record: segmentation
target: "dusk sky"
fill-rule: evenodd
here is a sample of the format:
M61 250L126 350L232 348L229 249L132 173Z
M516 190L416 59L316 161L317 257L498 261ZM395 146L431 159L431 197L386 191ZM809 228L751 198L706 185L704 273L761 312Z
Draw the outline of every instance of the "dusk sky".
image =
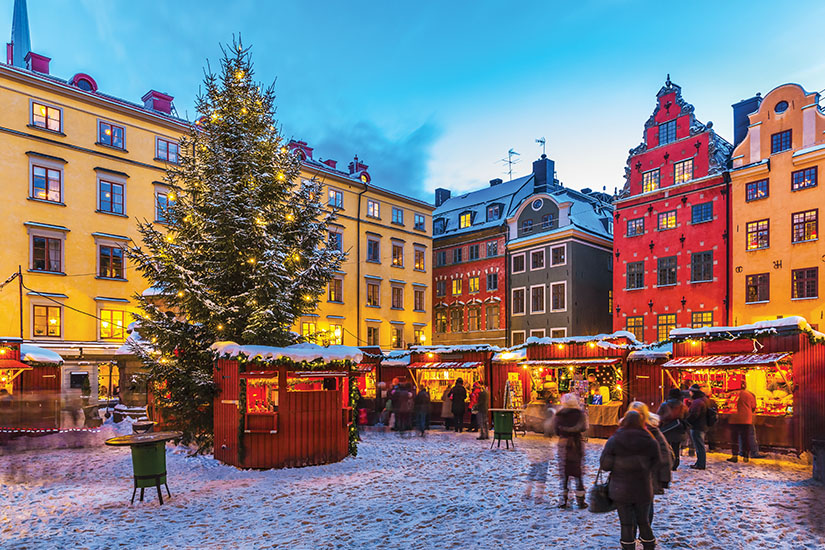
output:
M787 82L797 82L810 92L825 88L822 34L825 6L822 1L778 2L699 2L669 3L613 0L601 2L501 2L231 1L181 0L174 2L28 0L33 51L52 57L51 72L65 79L80 71L94 76L103 92L136 101L150 88L173 94L179 115L194 119L193 105L207 59L214 63L220 56L219 46L240 31L245 44L252 45L258 80L269 82L277 78L278 118L287 137L307 140L317 157L337 159L344 168L356 153L370 168L374 183L433 202L432 189L443 186L456 192L485 186L490 178L506 177L506 167L499 162L511 147L521 154L513 175L525 174L541 150L534 140L543 136L563 184L576 188L621 188L628 149L637 145L667 72L704 123L710 119L721 136L732 140L732 103ZM0 28L9 41L13 0L0 1Z

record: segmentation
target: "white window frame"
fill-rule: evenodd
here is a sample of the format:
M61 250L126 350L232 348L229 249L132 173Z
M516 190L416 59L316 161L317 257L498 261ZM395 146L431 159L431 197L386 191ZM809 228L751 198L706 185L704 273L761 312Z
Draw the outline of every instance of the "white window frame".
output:
M566 243L560 245L550 246L550 267L556 267L563 266L567 265L567 256ZM564 249L564 262L560 263L553 263L553 251L560 248Z
M567 295L567 281L557 281L559 282L550 283L548 286L549 290L550 302L550 313L562 312L566 312L569 299ZM553 298L552 300L553 292L553 286L563 285L564 289L564 293L565 301L564 308L556 309L553 308Z
M54 133L63 134L64 122L64 109L55 105L36 98L29 98L28 125L34 128ZM58 110L60 113L60 130L53 130L46 127L35 126L33 118L33 104L38 104L48 108Z
M32 296L30 300L30 320L29 327L32 340L41 341L39 340L56 341L61 341L65 339L65 307L61 304L36 296ZM36 336L34 331L35 325L35 320L34 309L36 306L45 307L55 307L59 308L60 316L60 336ZM55 298L55 300L63 300L66 298Z
M98 118L96 122L95 132L96 136L96 144L108 148L118 150L125 152L127 151L127 128L126 124L114 121L110 119L102 118ZM112 145L104 144L100 139L100 124L104 123L114 127L123 128L123 148ZM157 153L157 149L155 149L155 153Z
M526 331L524 330L513 330L515 331L511 331L511 344L516 345L512 343L516 342L515 341L515 335L519 334L523 336L522 341L526 341Z
M54 229L35 227L28 227L28 234L29 256L28 269L33 272L38 273L56 273L65 274L66 266L66 236L67 231L63 231ZM60 261L61 271L58 272L50 271L35 270L33 266L33 238L40 237L54 239L59 239L61 242L61 256Z
M567 328L565 327L554 327L550 328L550 336L553 338L566 338L567 336ZM553 331L563 331L563 336L553 336Z
M511 273L515 274L519 273L523 273L527 271L527 264L526 253L521 253L517 254L513 254L511 257ZM524 262L524 269L519 271L515 271L514 264L516 257L522 257Z
M529 269L530 271L534 271L543 270L546 266L546 252L545 248L541 248L537 249L529 251L529 258L530 262ZM533 255L541 253L542 259L541 266L533 268Z
M42 156L31 154L29 157L28 171L29 169L29 198L36 201L50 204L65 205L65 162L58 161L46 158ZM55 170L60 172L60 201L57 202L46 199L35 198L33 184L34 184L33 169L36 166L51 170ZM48 189L48 176L47 178L47 191Z
M537 285L532 285L529 287L530 291L529 294L530 310L530 314L541 314L546 313L547 291L546 285L542 284ZM542 309L538 310L533 310L533 290L536 288L542 288L543 292Z
M178 165L180 164L180 153L181 149L179 140L170 139L162 136L155 136L155 155L154 159L162 162L166 162L171 164ZM159 150L158 146L160 141L163 141L172 144L176 144L178 148L177 157L177 161L169 161L171 160L161 158L158 154ZM124 146L125 144L125 126L124 128ZM167 149L167 158L168 156L168 147Z
M96 186L95 190L96 206L96 212L99 213L123 217L128 217L128 189L127 178L107 171L102 171L96 173ZM122 185L123 189L123 212L121 213L106 211L101 210L100 194L100 189L101 181Z
M528 310L526 301L528 297L527 287L511 288L511 316L522 316L526 315ZM512 304L516 303L514 296L517 291L524 291L524 302L522 302L522 313L516 313L513 309Z
M376 200L371 199L367 199L367 217L376 219L380 219L380 203ZM373 207L375 211L375 214L372 213Z
M543 338L544 338L546 334L545 329L531 329L530 332L530 337Z

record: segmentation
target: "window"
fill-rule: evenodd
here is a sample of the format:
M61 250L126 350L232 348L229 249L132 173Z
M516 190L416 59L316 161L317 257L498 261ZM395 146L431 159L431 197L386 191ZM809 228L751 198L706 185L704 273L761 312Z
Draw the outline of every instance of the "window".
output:
M659 145L663 145L672 142L676 140L676 120L672 120L667 122L659 124Z
M523 252L522 254L514 255L512 258L512 273L520 273L525 271L525 255Z
M480 278L477 274L476 276L470 276L468 279L468 289L469 293L478 293L480 290Z
M58 108L35 102L31 102L31 125L36 127L50 130L56 132L62 132L62 110Z
M660 258L657 261L657 285L660 286L675 285L677 281L677 260L676 256Z
M436 265L440 267L446 265L446 251L440 251L436 252Z
M705 311L703 312L692 312L691 317L691 328L713 327L713 311Z
M124 128L107 122L100 121L99 126L98 143L104 145L116 148L123 149L125 148L124 136L125 132Z
M487 250L486 257L496 257L498 254L498 246L497 248L498 242L496 241L491 241L487 242Z
M156 145L156 158L170 163L177 164L179 161L179 143L161 138L157 138Z
M637 219L627 220L627 236L629 237L636 236L644 234L644 218L635 218Z
M436 311L435 324L435 331L438 333L442 333L446 332L447 322L447 317L445 309L441 309Z
M332 278L329 283L328 288L328 301L332 302L336 302L343 303L343 280L340 278Z
M461 295L462 291L462 280L463 279L459 278L457 279L453 279L452 282L452 295L455 296Z
M307 342L315 343L317 339L317 327L316 323L312 322L302 322L301 334Z
M626 279L627 289L640 289L644 287L644 262L632 262L627 264Z
M713 251L704 251L691 254L691 282L704 282L713 280Z
M99 211L108 213L119 214L124 214L124 184L101 180L99 180Z
M414 270L421 271L425 271L426 267L425 256L425 250L421 248L414 248Z
M501 207L498 203L487 207L487 221L490 221L499 219L501 214Z
M498 290L498 273L488 273L486 281L486 289L488 292Z
M367 200L367 217L376 218L380 218L380 207L379 202L372 200Z
M466 228L472 225L472 212L465 212L460 215L459 224L459 228Z
M767 273L751 275L746 276L746 303L762 302L769 301L769 274Z
M813 187L817 186L817 167L802 169L791 173L792 185L792 190L794 191Z
M560 245L562 246L551 247L551 266L558 266L566 264L566 245Z
M379 331L378 327L368 326L367 329L367 345L372 346L379 346Z
M746 223L746 250L755 250L769 247L769 220L767 219Z
M748 202L769 197L769 180L767 179L757 181L746 184L746 201Z
M531 270L543 269L545 266L545 252L544 248L539 250L535 250L530 252L531 265Z
M674 163L674 184L684 183L693 179L693 158L680 162Z
M566 311L566 282L551 283L551 311Z
M495 330L499 328L499 305L488 305L485 309L485 324L486 330Z
M436 281L436 296L438 296L442 297L446 295L446 281L442 280L438 281Z
M452 308L450 311L450 332L459 332L463 331L463 308Z
M644 320L642 316L630 316L626 318L626 331L631 332L638 341L644 341Z
M526 307L525 301L526 293L524 288L517 289L512 289L512 315L521 315L525 314L526 310L525 305Z
M531 305L530 314L545 313L545 285L532 286L530 290L531 298Z
M439 235L444 233L446 228L446 220L442 219L436 219L433 223L433 231L435 235Z
M792 242L796 243L814 240L818 239L818 209L794 213L792 215Z
M525 340L525 331L513 331L512 333L511 342L513 346L520 345L524 344Z
M60 306L55 306L33 305L33 333L35 337L60 337L62 324L61 322L62 314Z
M560 328L558 329L551 329L551 338L565 338L567 335L567 329L565 328Z
M380 263L380 244L378 240L372 239L367 239L367 262Z
M676 314L662 314L658 315L657 336L657 341L662 341L668 339L670 331L676 328Z
M771 154L782 152L791 148L791 144L792 130L785 130L785 131L777 133L771 135Z
M414 229L416 230L425 231L425 216L421 214L416 213L414 216Z
M818 297L818 268L808 268L792 270L792 299L813 298Z
M327 333L327 343L330 345L343 345L343 329L342 325L336 324L330 324Z
M343 251L343 234L336 231L329 231L328 236L328 248L332 250Z
M98 275L101 277L109 278L124 279L124 256L123 249L117 246L113 246L99 245L99 271Z
M165 191L157 191L155 195L155 222L165 223L168 222L167 211L169 207L169 198L168 193Z
M531 232L533 228L533 220L529 219L522 221L522 232L525 233Z
M664 212L658 214L657 229L660 231L665 230L672 229L676 227L676 210Z
M126 316L126 312L121 310L114 310L102 309L100 312L100 339L107 339L122 340L125 338Z
M399 349L403 347L403 330L401 327L391 326L391 344L392 348Z
M392 265L398 267L403 267L404 263L403 245L393 242L392 245Z
M414 291L414 311L425 311L425 290L416 288Z
M334 208L343 208L344 195L342 191L334 189L329 189L328 194L328 205Z
M37 165L32 165L32 180L31 197L40 200L62 203L62 171Z
M711 201L691 206L691 223L696 224L711 221L713 218L713 205Z
M379 283L375 282L368 281L366 284L367 288L367 301L366 305L374 307L380 307L380 287Z
M479 259L479 246L480 245L476 244L474 245L470 245L468 248L468 252L469 260L475 260Z
M542 216L542 229L552 229L553 226L555 221L554 216L553 214L547 214Z
M453 264L457 264L462 262L462 248L457 248L453 250Z
M404 224L404 213L403 209L392 207L392 220L391 220L393 224L402 225Z
M477 331L481 330L480 321L481 311L481 307L469 307L468 310L468 331Z
M608 294L608 314L612 315L613 313L613 291L609 289Z
M402 287L393 286L391 289L391 309L404 309L404 292Z
M414 328L414 343L417 344L423 344L426 340L426 336L423 328Z
M660 173L659 169L655 169L642 174L643 180L642 179L644 193L655 191L659 188L660 177Z
M32 270L39 271L58 272L62 272L62 239L39 236L32 236Z

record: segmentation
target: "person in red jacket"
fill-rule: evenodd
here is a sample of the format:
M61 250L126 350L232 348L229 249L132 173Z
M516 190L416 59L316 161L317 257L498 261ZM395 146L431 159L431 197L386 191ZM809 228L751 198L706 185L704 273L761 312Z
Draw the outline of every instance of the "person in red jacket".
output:
M738 456L740 453L740 441L742 446L743 461L748 463L750 455L753 451L750 444L750 428L753 423L753 413L757 405L755 395L746 389L746 384L743 380L741 389L738 393L737 397L736 412L731 414L728 422L731 433L731 439L732 457L726 460L734 463L738 462Z

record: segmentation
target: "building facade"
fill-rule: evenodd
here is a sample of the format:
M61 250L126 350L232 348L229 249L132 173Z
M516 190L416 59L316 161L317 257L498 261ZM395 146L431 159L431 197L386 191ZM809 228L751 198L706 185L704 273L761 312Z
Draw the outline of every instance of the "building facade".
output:
M630 150L625 173L626 182L619 199L615 203L615 219L613 291L615 313L612 329L632 332L638 340L652 342L666 339L672 328L723 325L728 324L729 236L729 196L726 172L733 146L714 132L711 122L704 124L695 118L694 107L682 98L680 87L671 82L669 76L664 86L659 90L655 109L645 124L642 144Z
M774 89L760 101L752 102L743 111L740 104L734 105L735 124L743 129L743 136L733 152L733 168L731 172L732 204L732 291L733 299L732 322L737 325L795 315L803 316L815 326L822 326L825 307L820 299L820 267L825 259L825 246L818 237L818 219L825 202L825 194L818 184L819 166L825 167L825 114L819 104L820 94L807 92L798 84L785 84Z

